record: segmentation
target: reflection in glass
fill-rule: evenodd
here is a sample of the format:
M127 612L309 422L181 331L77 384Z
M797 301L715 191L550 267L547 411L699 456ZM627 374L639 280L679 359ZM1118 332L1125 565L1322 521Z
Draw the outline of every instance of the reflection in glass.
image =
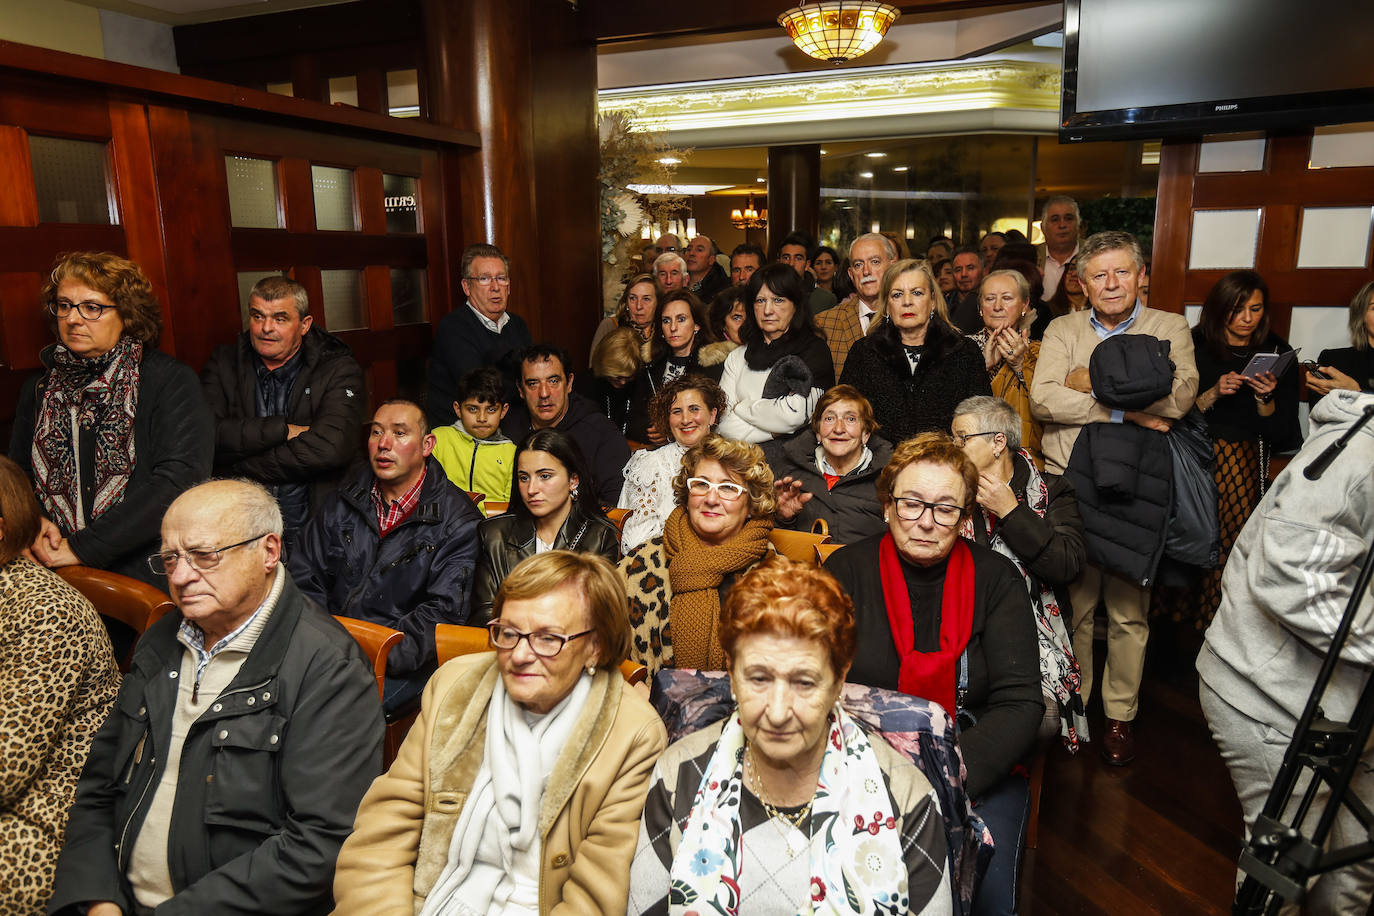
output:
M327 330L335 331L365 328L365 323L361 288L362 272L357 270L321 270L321 278L325 324Z
M386 73L387 85L387 97L388 113L394 117L419 117L420 113L417 69L398 70Z
M350 170L312 164L312 179L315 213L316 228L322 230L356 231L357 227L355 215L353 181L353 175Z
M280 228L276 164L273 160L227 155L225 161L231 220L231 226L242 228Z
M77 223L109 225L118 222L118 215L106 179L106 143L30 135L29 143L40 222Z
M237 273L237 282L242 326L246 329L248 321L248 312L250 293L257 282L265 277L284 276L288 272L284 270L271 270L267 271L241 271Z
M270 82L266 84L266 92L286 96L292 96L294 93L294 86L290 80L285 82Z
M419 229L418 210L417 181L414 177L388 174L383 174L383 191L385 199L386 229L387 233L417 233Z
M395 325L418 324L426 321L425 308L425 269L391 269L390 276Z

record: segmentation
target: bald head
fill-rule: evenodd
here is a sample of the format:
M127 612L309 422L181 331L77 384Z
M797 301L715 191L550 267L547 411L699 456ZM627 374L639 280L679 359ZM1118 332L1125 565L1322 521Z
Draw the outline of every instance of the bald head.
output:
M237 628L261 606L271 589L281 555L282 516L274 498L261 485L243 480L214 480L186 491L171 504L162 520L162 561L167 570L168 590L185 619L201 627L208 648Z

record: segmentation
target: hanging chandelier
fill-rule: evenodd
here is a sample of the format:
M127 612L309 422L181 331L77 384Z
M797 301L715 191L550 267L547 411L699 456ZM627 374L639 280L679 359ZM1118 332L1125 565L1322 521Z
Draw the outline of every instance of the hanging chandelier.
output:
M873 0L823 0L808 4L804 0L801 4L782 13L777 20L798 48L811 57L837 64L862 56L880 43L891 25L901 14L895 6Z
M733 209L730 217L732 225L736 228L745 230L754 229L763 229L767 227L767 212L765 208L761 213L756 209L753 193L748 196L746 207L742 210L738 208Z

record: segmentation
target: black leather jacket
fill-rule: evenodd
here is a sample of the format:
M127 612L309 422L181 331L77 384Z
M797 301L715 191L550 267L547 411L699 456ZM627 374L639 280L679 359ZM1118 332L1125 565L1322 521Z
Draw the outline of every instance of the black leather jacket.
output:
M509 512L482 522L479 527L480 553L473 593L470 625L483 626L492 619L494 599L504 579L518 563L536 552L535 527L531 518ZM599 515L588 515L575 500L554 544L554 548L601 554L614 565L619 559L619 532L615 525Z
M234 679L193 723L183 743L168 843L168 864L175 895L156 909L159 914L262 914L265 909L275 914L328 913L335 860L364 793L381 768L383 720L373 668L348 633L313 603L304 598L287 576L271 616ZM181 614L168 614L144 634L108 719L95 738L78 786L48 912L67 915L88 901L113 900L126 914L137 911L126 874L135 841L166 762L184 649L177 637Z

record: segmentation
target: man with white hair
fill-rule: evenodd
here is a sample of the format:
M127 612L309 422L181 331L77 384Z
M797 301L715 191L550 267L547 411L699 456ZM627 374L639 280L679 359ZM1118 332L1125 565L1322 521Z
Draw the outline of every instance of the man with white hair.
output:
M840 378L850 347L868 332L872 320L878 310L878 302L883 274L896 259L896 251L890 240L878 233L867 233L856 238L849 248L850 267L849 271L855 292L838 305L815 316L816 326L825 334L835 368L836 378Z
M179 613L166 615L144 633L110 716L94 738L67 829L48 913L105 916L148 912L314 914L328 910L335 860L363 794L381 769L383 722L375 674L356 642L327 612L301 595L281 563L282 517L275 500L260 484L243 480L215 480L190 489L173 502L162 520L160 552L147 559L151 568L164 572Z
M1063 275L1067 262L1077 254L1079 249L1080 216L1078 204L1073 198L1063 195L1055 195L1046 200L1041 212L1041 230L1045 240L1037 249L1038 259L1043 275L1043 300L1047 301L1052 298Z
M652 272L665 292L683 288L688 284L688 273L687 262L681 256L674 252L665 252L654 261Z

